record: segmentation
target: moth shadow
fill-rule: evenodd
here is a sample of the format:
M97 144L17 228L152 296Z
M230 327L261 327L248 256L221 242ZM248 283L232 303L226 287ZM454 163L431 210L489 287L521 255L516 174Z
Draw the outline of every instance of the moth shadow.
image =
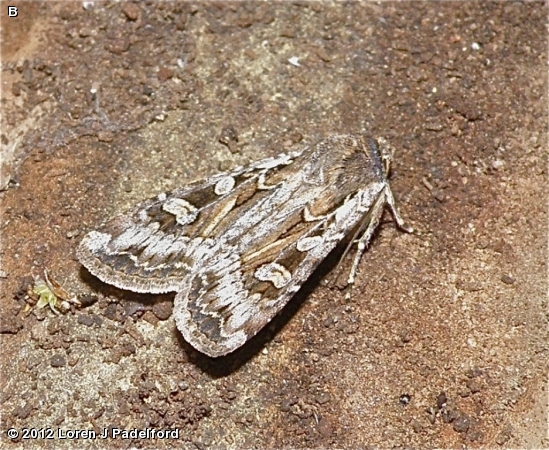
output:
M320 285L322 280L329 280L329 286L336 279L335 275L346 272L338 264L342 259L349 244L349 239L344 239L319 265L299 290L276 316L256 335L249 340L241 347L227 355L216 358L210 357L198 351L185 341L181 333L174 328L180 348L187 354L190 361L214 378L220 378L228 376L237 370L266 348L267 344L278 336L283 329L294 317L312 292ZM105 316L122 323L130 316L136 317L141 315L157 303L169 300L172 304L176 293L158 294L139 294L112 286L99 280L83 267L80 271L81 279L94 290L107 296L116 298L118 302L109 304L104 313ZM118 310L115 315L108 308L118 305Z
M309 296L333 270L339 263L348 244L342 242L324 259L298 291L275 317L260 332L250 339L241 347L227 355L216 358L209 357L193 349L183 338L180 333L178 333L181 344L193 352L191 358L196 365L214 378L226 377L236 371L259 353L264 350L269 342L277 338L284 327L292 320Z
M339 259L335 249L311 275L301 288L269 324L237 350L225 356L217 358L210 357L200 352L190 345L174 325L173 329L177 340L181 349L186 355L187 360L215 378L225 377L236 371L264 349L269 342L274 339L296 314L311 292L317 287L321 280L333 267ZM147 311L152 309L156 303L169 302L173 305L175 293L159 294L141 294L119 288L103 282L97 278L82 266L79 273L82 281L94 291L112 299L103 309L100 314L104 317L123 324L130 316L137 320Z
M127 290L115 287L102 281L97 278L82 266L80 269L80 279L95 292L101 294L106 297L114 299L107 304L102 313L105 317L122 323L130 317L138 318L157 303L164 302L171 299L172 303L176 293L157 294L137 293Z

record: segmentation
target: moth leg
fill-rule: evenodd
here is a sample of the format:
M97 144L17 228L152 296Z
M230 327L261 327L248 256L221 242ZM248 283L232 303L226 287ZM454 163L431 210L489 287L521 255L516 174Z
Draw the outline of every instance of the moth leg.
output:
M354 283L356 274L361 257L365 250L373 234L379 223L382 216L385 204L388 204L395 220L400 228L407 232L411 233L414 231L413 228L407 225L401 216L396 205L394 197L389 186L387 185L384 190L383 195L380 195L372 207L369 214L370 219L367 227L363 234L358 241L357 246L357 250L348 279L348 285L352 285ZM346 296L347 300L350 296L350 292L347 292Z
M401 216L396 205L395 199L389 186L386 186L385 191L385 197L388 205L395 220L400 228L409 233L413 233L414 229L406 224L404 220Z
M413 233L414 229L406 224L399 212L393 195L388 183L385 188L385 192L386 202L388 203L394 218L400 228L409 233ZM382 161L384 165L384 170L386 179L389 176L390 168L395 149L383 138L377 138Z
M334 274L333 279L337 280L340 273L342 269L342 264L345 260L350 250L354 244L358 244L359 240L357 237L363 234L365 228L367 228L370 222L373 209L374 208L370 208L356 228L343 253L339 258L337 266L333 272ZM383 192L379 195L383 198ZM328 284L327 279L324 284Z
M375 230L379 223L383 213L384 206L386 201L386 194L385 190L376 200L369 213L367 216L368 224L364 232L358 241L357 246L357 252L354 258L348 279L348 285L352 285L354 283L356 274L361 257L370 241ZM346 298L350 298L350 292L347 291Z

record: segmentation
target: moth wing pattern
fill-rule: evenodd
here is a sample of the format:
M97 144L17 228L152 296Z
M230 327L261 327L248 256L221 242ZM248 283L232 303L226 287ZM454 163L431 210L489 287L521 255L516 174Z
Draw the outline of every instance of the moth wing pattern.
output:
M202 180L143 202L85 236L77 251L78 258L90 272L106 283L136 292L149 293L176 292L174 314L177 326L186 340L198 350L212 357L226 355L242 345L268 323L285 305L333 248L347 236L356 233L361 235L349 278L351 285L360 258L380 219L385 205L389 205L399 226L406 229L396 207L387 178L391 156L372 139L362 135L334 135L299 152L268 159Z
M140 293L161 293L178 291L197 262L205 257L215 242L208 235L208 226L216 216L220 217L228 212L223 210L227 196L231 194L234 198L250 196L265 173L291 163L298 153L264 159L249 166L236 168L232 171L194 182L171 192L164 193L140 203L128 211L114 218L86 235L77 249L77 258L91 273L101 280L116 287Z
M176 296L174 310L175 320L186 341L202 352L214 357L222 356L235 350L260 331L288 302L317 267L343 238L342 230L351 230L364 219L373 204L376 210L373 214L376 218L366 218L369 227L374 229L384 206L385 184L378 183L348 199L345 204L320 220L305 232L285 237L289 244L283 248L276 247L261 255L261 262L254 261L246 262L234 257L234 249L225 248L225 252L216 253L216 261L210 261L207 269L200 270Z

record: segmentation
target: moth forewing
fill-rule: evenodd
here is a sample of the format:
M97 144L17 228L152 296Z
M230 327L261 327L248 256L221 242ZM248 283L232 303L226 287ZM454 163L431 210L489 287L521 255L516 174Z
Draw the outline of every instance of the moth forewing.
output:
M335 135L299 153L272 158L200 181L142 203L129 212L114 219L85 237L78 250L78 258L91 272L107 283L137 292L157 292L176 291L174 314L177 326L187 341L200 351L212 357L228 354L242 345L262 328L279 312L331 250L356 228L362 231L348 281L353 283L360 258L380 220L385 204L389 205L399 226L406 227L396 208L387 177L390 155L380 152L375 141L360 135Z

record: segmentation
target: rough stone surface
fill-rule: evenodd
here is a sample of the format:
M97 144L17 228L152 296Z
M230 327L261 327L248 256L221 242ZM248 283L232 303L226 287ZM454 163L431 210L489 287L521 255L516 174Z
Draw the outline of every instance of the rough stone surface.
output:
M547 5L543 2L265 2L261 3L117 2L32 2L18 2L18 19L7 18L7 8L1 8L2 55L1 154L2 187L0 311L18 311L3 318L1 340L0 377L3 429L60 427L65 430L179 428L179 440L78 440L78 448L368 448L495 448L546 448L548 337L547 333ZM160 298L120 291L95 280L75 260L75 249L82 236L107 218L148 197L228 168L312 143L327 134L364 131L386 138L397 149L392 168L392 187L403 215L420 232L411 236L396 229L388 213L360 265L351 298L323 280L337 279L338 254L329 257L275 321L242 349L220 360L209 360L186 344L172 322L155 304ZM42 276L44 269L76 296L96 296L98 301L78 311L58 316L45 308L42 315L29 313L18 289L24 276ZM74 448L74 441L35 439L32 448ZM91 326L80 314L100 316L101 326ZM1 448L20 448L1 433ZM65 355L67 363L53 368L53 355ZM455 419L453 413L468 417L469 428ZM404 392L412 399L405 407L398 400ZM342 260L343 279L352 258ZM445 392L445 405L437 406L439 393ZM473 384L465 384L478 367Z

